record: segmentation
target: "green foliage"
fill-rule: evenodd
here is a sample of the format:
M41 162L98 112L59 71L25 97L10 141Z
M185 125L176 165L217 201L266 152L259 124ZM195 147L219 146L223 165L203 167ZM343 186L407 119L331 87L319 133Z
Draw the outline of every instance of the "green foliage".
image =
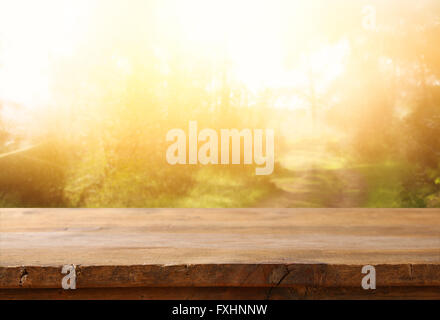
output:
M282 18L285 57L283 63L293 68L304 56L313 52L315 43L332 45L344 43L349 47L342 74L330 84L320 83L319 71L312 70L306 75L309 88L281 88L280 93L268 88L257 94L228 82L230 64L219 50L211 57L197 48L187 48L180 42L181 30L174 26L157 41L155 30L155 11L146 3L135 13L128 4L117 4L109 14L98 14L89 31L82 50L64 62L58 61L53 81L56 94L55 105L71 107L65 116L61 112L47 117L47 135L55 142L0 159L0 206L139 207L232 207L251 206L275 190L268 178L255 176L253 167L217 168L193 166L170 166L165 162L166 132L173 128L186 128L189 120L197 120L204 128L240 128L289 127L284 133L281 129L276 133L278 150L294 155L297 147L287 143L304 118L283 119L289 111L271 108L277 100L298 98L322 120L346 136L349 144L323 136L326 141L304 140L307 150L320 143L327 142L327 152L338 157L326 159L321 153L309 158L291 159L292 170L301 171L311 162L322 172L312 176L313 184L325 190L318 199L312 198L314 204L331 204L331 198L344 193L341 175L349 160L365 165L354 167L366 180L367 207L440 207L440 47L439 7L438 0L425 0L414 9L412 1L370 1L377 8L379 29L375 33L362 29L362 2L338 0L329 5L327 0L316 0L303 4L302 10L287 12ZM0 153L6 152L5 143L12 137L5 123L0 118ZM290 187L291 177L281 176L277 182ZM108 12L106 2L98 4L97 12ZM111 26L126 27L110 35ZM254 94L252 105L247 99ZM341 12L346 12L345 19L341 19ZM398 6L400 13L391 12ZM129 15L130 25L124 22ZM129 68L123 69L125 60Z
M0 205L7 206L34 207L56 207L65 205L63 191L64 187L67 161L66 157L56 145L45 144L16 153L6 157L0 158Z
M254 173L255 168L244 168L237 166L238 167L222 168L206 167L199 170L196 174L194 187L184 196L179 198L173 205L177 207L221 208L230 208L251 207L260 199L268 195L274 191L274 187L270 182L268 177L260 176L255 178Z
M367 194L366 201L363 207L372 208L390 208L413 207L419 207L422 205L415 201L411 203L408 201L413 193L406 189L404 182L411 177L414 170L411 164L400 161L386 162L381 162L365 164L357 168L362 175L365 181L365 186Z

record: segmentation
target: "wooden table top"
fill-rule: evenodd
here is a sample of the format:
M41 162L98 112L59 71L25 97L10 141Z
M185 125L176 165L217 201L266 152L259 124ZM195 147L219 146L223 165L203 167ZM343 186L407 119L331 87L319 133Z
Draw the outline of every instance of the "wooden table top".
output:
M305 285L320 286L359 286L362 278L361 269L365 264L377 267L377 285L398 286L440 286L440 209L0 209L0 288L59 288L62 275L60 270L63 265L75 265L77 269L77 286L85 288L110 287L183 287L211 287L215 286L252 287Z

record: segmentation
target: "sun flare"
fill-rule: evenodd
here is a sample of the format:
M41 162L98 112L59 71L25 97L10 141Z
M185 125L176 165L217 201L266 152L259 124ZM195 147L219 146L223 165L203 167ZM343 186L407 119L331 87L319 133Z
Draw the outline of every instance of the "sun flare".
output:
M308 86L307 72L310 67L318 74L322 82L332 81L339 73L342 67L341 57L347 49L339 45L322 47L313 52L306 52L303 47L297 49L312 58L302 60L294 66L287 67L283 35L284 29L282 15L284 10L299 10L300 3L294 1L287 7L283 1L253 1L249 0L235 1L216 1L192 0L186 1L168 0L154 8L158 43L151 49L163 57L173 55L163 38L179 43L185 53L199 59L208 59L218 71L228 73L228 80L231 86L244 87L255 94L269 88L274 89L295 85ZM58 70L60 61L74 64L79 62L72 59L80 52L82 43L91 46L87 30L99 24L94 17L103 1L60 1L46 0L37 2L21 0L6 4L2 1L0 15L2 51L1 55L0 96L3 100L18 103L29 109L42 108L54 103L54 77ZM123 16L118 22L124 25L106 25L108 34L121 34L129 38L129 16ZM115 62L115 66L123 75L131 72L131 58L109 52ZM119 5L108 3L105 8L113 8L113 12L117 14ZM170 69L169 62L163 59L162 70ZM143 38L135 41L143 42ZM293 106L288 103L285 107Z
M60 59L72 56L80 42L85 26L82 20L90 7L86 1L59 1L49 0L33 1L19 0L0 3L0 97L6 101L22 104L26 108L36 108L44 106L51 102L52 92L51 84L52 78L52 70Z
M345 206L368 205L399 205L434 206L440 203L439 144L440 50L440 1L431 0L358 0L128 0L0 0L0 203L15 203L27 206L107 206L111 207L192 206L240 207L248 205L258 206L263 196L278 190L290 195L281 201L283 206ZM197 123L197 129L180 136L178 157L167 161L167 133L176 128L187 128L190 123ZM254 152L229 152L234 159L227 162L227 138L221 139L224 131L230 131L236 146ZM255 179L256 168L266 168L261 164L263 152L267 156L268 179ZM368 182L389 188L380 195L363 190ZM259 144L259 130L273 134L273 138ZM223 142L222 152L215 156L216 144ZM249 132L255 133L251 142Z

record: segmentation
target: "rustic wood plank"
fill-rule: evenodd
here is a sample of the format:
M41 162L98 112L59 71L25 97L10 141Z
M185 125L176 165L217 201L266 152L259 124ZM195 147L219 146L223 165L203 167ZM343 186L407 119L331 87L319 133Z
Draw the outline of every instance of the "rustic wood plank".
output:
M378 288L399 288L400 292L419 292L426 287L427 295L440 297L440 209L0 209L0 287L3 297L14 290L60 289L61 283L61 266L68 264L76 265L78 289L119 288L189 288L194 287L217 288L253 288L260 292L276 289L307 288L306 292L327 292L322 288L353 288L353 293L360 288L363 266L368 264L376 266Z
M272 288L224 287L189 287L165 288L137 287L135 288L90 288L74 290L50 289L12 289L0 290L0 300L79 300L108 300L112 299L123 300L235 300L307 300L318 299L323 300L346 299L354 300L377 299L399 300L404 299L418 300L423 299L438 299L438 288L434 287L381 287L374 291L366 291L359 288L310 288L304 287Z

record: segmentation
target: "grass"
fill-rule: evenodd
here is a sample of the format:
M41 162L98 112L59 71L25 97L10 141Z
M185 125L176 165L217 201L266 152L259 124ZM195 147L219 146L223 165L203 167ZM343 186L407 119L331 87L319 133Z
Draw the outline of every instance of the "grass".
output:
M10 208L19 207L21 203L20 199L17 196L10 193L8 194L0 194L0 208Z
M95 175L90 173L90 167L86 161L86 165L82 164L83 171L76 169L74 173L83 172L79 176L80 178L70 177L65 188L65 193L69 201L68 206L77 207L141 207L221 208L242 207L251 206L261 198L269 194L274 188L267 178L255 175L255 168L251 167L192 166L165 168L159 167L154 170L136 167L134 163L128 163L126 167L107 174L95 170Z
M292 194L289 205L305 207L324 207L335 204L342 199L352 199L357 207L378 208L390 208L432 206L438 206L440 194L436 188L440 183L437 171L432 174L431 185L425 181L415 183L414 166L402 161L387 161L360 164L329 151L319 146L298 148L281 159L282 165L277 163L274 176L256 176L254 167L233 166L229 167L217 166L173 168L158 165L154 167L129 160L121 164L117 168L106 171L106 158L99 153L94 153L94 157L82 159L70 174L59 174L45 162L31 162L28 157L11 156L0 161L1 174L0 185L0 207L56 206L71 207L155 207L218 208L253 207L264 199L274 199L274 207L286 205L277 201L280 191ZM49 153L40 151L45 155Z
M380 163L371 164L367 164L355 167L363 177L365 182L365 186L367 193L366 200L362 207L371 208L398 208L405 207L401 196L404 189L402 184L406 177L413 168L408 164L403 162L385 161Z
M231 208L248 207L253 206L256 202L274 191L274 186L264 177L253 176L250 174L244 174L235 170L222 169L210 167L204 167L197 172L194 186L188 194L179 199L176 203L176 207L197 208Z

